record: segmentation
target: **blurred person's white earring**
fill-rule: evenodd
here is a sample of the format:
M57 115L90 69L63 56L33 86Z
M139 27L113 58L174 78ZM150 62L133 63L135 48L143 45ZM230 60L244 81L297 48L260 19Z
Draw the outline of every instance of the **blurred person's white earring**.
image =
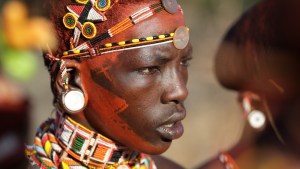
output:
M254 109L252 104L251 103L251 97L247 95L245 96L244 96L242 101L243 109L247 117L247 119L251 127L255 129L260 129L264 127L266 122L266 117L264 113L262 111Z

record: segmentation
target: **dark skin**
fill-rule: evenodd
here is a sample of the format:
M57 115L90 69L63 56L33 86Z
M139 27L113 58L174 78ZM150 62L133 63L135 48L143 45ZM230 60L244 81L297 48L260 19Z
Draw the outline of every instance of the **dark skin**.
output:
M188 95L188 91L186 86L188 78L188 62L191 58L191 53L192 49L190 44L183 50L176 49L172 43L121 52L116 52L99 56L94 58L82 59L79 63L75 60L66 59L67 67L73 68L75 77L72 83L77 85L84 93L87 100L87 104L84 110L77 114L71 116L85 126L102 134L115 141L119 144L124 145L135 151L156 155L165 152L169 147L174 139L179 138L183 133L183 128L181 121L185 118L186 114L184 102ZM125 40L174 32L177 27L185 25L182 13L178 11L174 16L164 11L141 23L110 39L109 42L117 42ZM171 168L182 168L176 164L162 158L155 157L158 167L167 165ZM149 5L150 4L135 4L130 6L128 13L132 13L136 10ZM128 17L126 13L119 18Z

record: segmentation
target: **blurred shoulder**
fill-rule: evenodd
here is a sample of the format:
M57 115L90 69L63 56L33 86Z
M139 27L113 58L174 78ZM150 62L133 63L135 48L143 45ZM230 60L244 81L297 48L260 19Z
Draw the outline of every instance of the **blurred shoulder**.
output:
M154 156L153 154L151 157L155 162L156 165L158 169L185 169L182 166L171 160L166 158L166 157L161 156L157 155Z
M200 165L194 169L225 169L225 167L223 163L221 163L221 161L217 158L219 157L216 157L208 161L202 165Z

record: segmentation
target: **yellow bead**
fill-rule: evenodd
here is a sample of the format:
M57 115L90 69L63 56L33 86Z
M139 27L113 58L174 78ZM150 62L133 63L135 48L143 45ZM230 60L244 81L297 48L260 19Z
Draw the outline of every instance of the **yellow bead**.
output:
M104 45L106 46L104 47L112 47L112 43L108 43Z
M89 1L87 0L76 0L76 2L81 4L85 4Z
M170 35L172 38L175 34L174 33L170 33Z
M165 37L165 35L159 35L159 39L164 39Z
M70 169L70 167L64 162L62 162L62 168L65 169Z
M74 52L73 50L74 54L79 54L80 52L80 50L74 50Z
M117 44L119 45L125 45L127 43L124 41L122 41Z
M50 141L46 141L45 146L45 150L48 156L50 156L51 149L52 147Z
M138 43L139 41L139 39L133 39L132 42L134 43Z
M68 55L68 54L67 50L66 52L63 52L64 57L65 56Z
M141 166L140 169L149 169L145 166Z
M146 40L148 41L153 40L153 37L147 37Z

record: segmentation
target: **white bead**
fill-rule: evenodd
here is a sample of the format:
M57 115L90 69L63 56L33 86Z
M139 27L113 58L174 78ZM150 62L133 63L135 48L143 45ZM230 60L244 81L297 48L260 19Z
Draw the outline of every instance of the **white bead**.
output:
M265 115L260 111L256 110L254 110L250 112L248 116L248 120L251 126L252 127L256 129L262 128L264 126L266 119Z
M127 165L121 165L117 167L115 168L117 169L129 169L131 168Z

